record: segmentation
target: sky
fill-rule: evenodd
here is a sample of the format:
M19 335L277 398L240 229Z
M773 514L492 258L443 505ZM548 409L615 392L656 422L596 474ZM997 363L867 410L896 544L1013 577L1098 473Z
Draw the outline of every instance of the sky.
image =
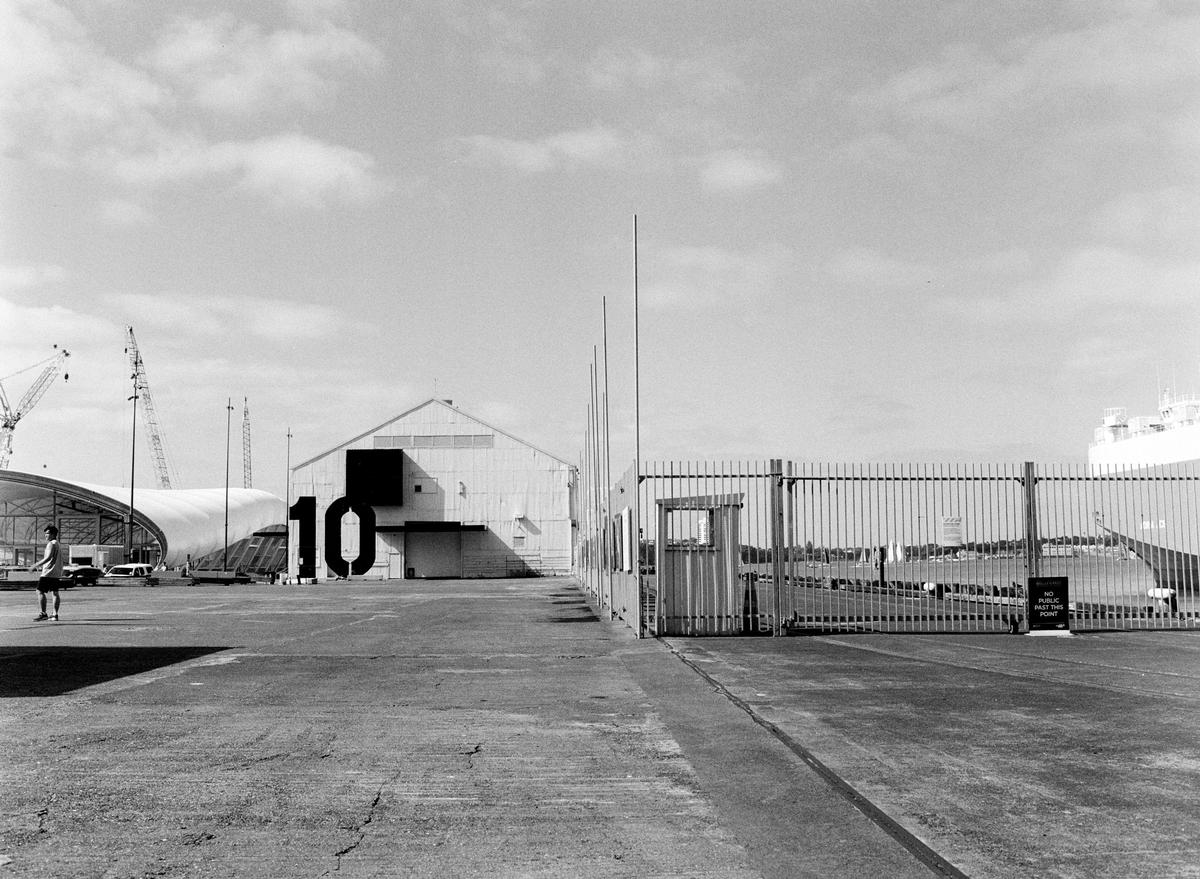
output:
M11 469L112 486L130 484L132 416L125 327L133 326L178 487L212 487L242 483L242 409L250 408L253 485L283 496L287 469L436 396L571 463L579 460L589 419L593 364L606 397L614 473L634 457L673 459L785 458L825 462L1081 462L1106 406L1151 415L1161 387L1200 393L1200 3L1139 0L863 0L362 3L343 0L136 3L123 0L0 0L0 381L15 404L56 345L71 351L68 372L16 427ZM156 485L141 423L134 466L139 487Z

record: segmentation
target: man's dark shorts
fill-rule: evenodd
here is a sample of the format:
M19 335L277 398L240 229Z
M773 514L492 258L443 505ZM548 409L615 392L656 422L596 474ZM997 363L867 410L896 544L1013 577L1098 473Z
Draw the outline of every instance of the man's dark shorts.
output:
M61 582L59 578L42 576L38 579L37 587L38 593L59 592Z

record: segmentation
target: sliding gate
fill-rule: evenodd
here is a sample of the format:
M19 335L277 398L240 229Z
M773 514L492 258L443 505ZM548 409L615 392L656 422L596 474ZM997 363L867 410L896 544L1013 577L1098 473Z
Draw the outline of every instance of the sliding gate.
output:
M641 508L646 511L641 557L648 562L641 579L649 633L677 635L792 633L824 631L999 632L1027 630L1026 589L1030 577L1066 577L1071 624L1076 629L1194 627L1198 621L1199 478L1190 466L1150 468L1124 473L1094 474L1079 465L843 465L799 464L777 460L754 462L648 464L641 478Z
M782 629L794 631L839 629L883 631L1006 631L1019 627L1023 619L1029 551L1023 493L1027 470L1020 466L969 467L882 465L807 465L791 465L783 476L788 514L781 606Z

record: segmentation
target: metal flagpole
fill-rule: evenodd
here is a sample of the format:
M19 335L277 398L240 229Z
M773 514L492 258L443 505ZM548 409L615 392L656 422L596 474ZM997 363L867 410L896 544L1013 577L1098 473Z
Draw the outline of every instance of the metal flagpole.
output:
M599 605L602 599L599 583L601 569L602 547L600 543L599 524L599 500L597 466L598 454L596 445L597 429L597 416L595 400L595 366L594 361L589 367L588 469L589 477L589 508L591 547L590 584Z
M134 533L134 493L136 473L135 463L136 459L136 433L138 386L138 379L137 364L140 360L140 355L135 353L134 373L132 377L133 381L133 393L129 398L133 403L133 410L131 434L131 465L129 515L128 540L127 544L126 561L130 563L135 562L133 537Z
M588 591L592 591L592 419L592 403L588 400L588 427L583 432L583 472L580 480L581 486L586 486L580 506L583 518L583 548L586 553L586 560L583 565L584 581ZM588 396L592 391L592 367L588 366Z
M644 635L644 617L642 609L642 536L641 503L640 406L640 349L639 326L638 235L637 215L633 214L634 305L634 371L635 447L634 470L634 542L635 546L633 563L637 579L637 622L635 628L636 635L640 638Z
M594 484L596 488L595 503L598 559L597 580L598 604L603 605L603 575L607 554L606 548L605 519L606 503L601 490L601 477L599 441L600 436L599 425L598 376L598 361L597 348L593 345L592 380L592 405L594 414L593 421L594 438L593 443Z
M224 532L223 571L228 571L228 542L229 506L229 473L231 416L233 409L230 397L227 401L227 434L225 470L225 513Z
M607 316L606 297L602 297L603 333L604 359L604 479L606 492L611 496L612 481L611 476L611 464L609 408L607 327ZM615 618L613 603L613 581L617 547L612 545L610 551L607 579L610 619ZM605 524L606 535L611 535L610 524ZM613 518L611 509L608 518Z
M285 561L284 579L285 583L290 577L290 509L291 505L290 498L290 446L293 435L288 425L286 436L285 508L283 521L285 529L284 535Z

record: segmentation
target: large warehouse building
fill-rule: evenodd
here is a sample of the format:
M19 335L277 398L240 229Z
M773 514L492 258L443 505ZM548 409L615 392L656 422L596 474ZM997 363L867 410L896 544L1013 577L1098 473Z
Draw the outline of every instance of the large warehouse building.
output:
M289 576L302 578L364 578L379 579L497 577L570 573L574 558L575 467L455 408L450 401L432 399L291 469Z

